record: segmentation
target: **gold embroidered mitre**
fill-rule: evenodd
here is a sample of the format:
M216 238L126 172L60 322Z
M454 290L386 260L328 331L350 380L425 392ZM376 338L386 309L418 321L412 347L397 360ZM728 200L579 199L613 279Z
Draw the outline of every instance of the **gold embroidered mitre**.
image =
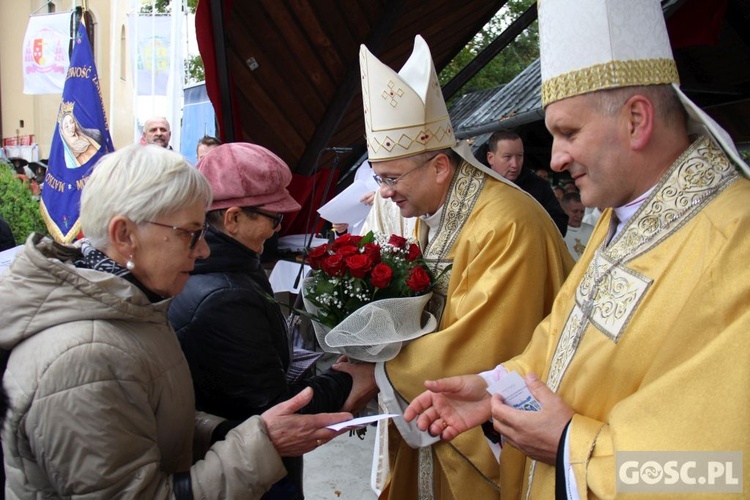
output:
M429 48L423 38L417 34L412 54L398 73L381 62L362 44L360 51L360 60L364 114L369 160L375 162L410 156L427 151L451 148L456 145L456 141Z
M683 93L679 87L679 77L673 56L660 0L538 0L539 31L542 87L542 102L544 107L559 100L601 90L633 86L671 84L689 116L688 133L712 136L749 178L750 170L738 153L728 133Z
M555 101L598 90L638 85L665 84L678 83L679 79L659 0L539 0L540 47L542 82L542 99L544 107Z

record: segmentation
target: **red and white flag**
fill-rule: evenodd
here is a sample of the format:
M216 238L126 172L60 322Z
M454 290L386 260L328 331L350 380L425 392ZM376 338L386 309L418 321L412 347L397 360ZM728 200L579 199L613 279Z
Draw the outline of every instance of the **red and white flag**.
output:
M71 11L62 13L39 15L30 17L23 45L23 60L24 94L49 94L62 93L69 64L69 46L71 39Z

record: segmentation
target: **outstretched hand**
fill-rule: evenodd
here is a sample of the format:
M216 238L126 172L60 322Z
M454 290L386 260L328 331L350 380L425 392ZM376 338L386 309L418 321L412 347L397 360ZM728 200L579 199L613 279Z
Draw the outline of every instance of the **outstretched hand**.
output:
M280 403L266 411L261 416L266 425L269 437L280 456L298 456L310 451L332 439L344 431L332 431L325 426L351 419L352 415L348 413L325 413L309 415L301 415L295 413L309 403L313 395L313 390L308 387L287 401Z
M341 356L333 366L333 370L348 373L352 378L352 387L348 396L341 409L347 411L354 413L358 412L364 409L367 405L377 394L379 390L376 384L374 373L374 363L360 362L362 363L350 363L348 356Z
M490 418L490 394L486 391L487 383L479 375L466 375L430 381L425 381L425 386L428 390L416 397L409 405L404 413L404 418L409 422L417 418L417 426L420 430L427 431L434 436L439 436L446 441L453 439L461 433L481 424Z
M533 396L538 400L542 407L540 411L528 411L518 410L503 403L499 396L493 396L491 402L491 413L495 430L502 434L506 442L517 448L529 457L535 460L554 465L560 438L563 430L574 414L574 410L532 373L528 373L525 379L526 384Z

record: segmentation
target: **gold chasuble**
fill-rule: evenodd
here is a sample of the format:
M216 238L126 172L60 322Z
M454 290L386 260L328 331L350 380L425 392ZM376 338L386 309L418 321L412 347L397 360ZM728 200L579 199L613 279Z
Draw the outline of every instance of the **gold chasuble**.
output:
M536 373L576 411L569 428L569 456L581 498L612 498L615 494L617 451L743 451L744 494L750 493L750 290L750 181L740 177L721 149L704 136L695 142L669 170L635 214L610 243L612 210L606 210L585 252L555 301L551 315L539 325L526 352L503 365L510 371ZM501 456L502 490L510 498L554 499L555 467L524 458L518 451L506 446ZM522 476L516 473L521 466L525 469Z
M436 234L432 229L424 255L430 267L441 269L452 263L452 271L435 294L446 298L438 331L409 342L395 358L385 364L385 374L399 397L408 402L424 391L424 380L478 372L490 368L524 350L537 324L549 313L554 299L573 263L566 246L552 220L530 196L513 186L494 179L464 161L457 170L451 185ZM441 442L419 449L410 447L393 424L389 428L391 479L381 498L412 500L426 498L451 499L482 499L499 498L499 467L481 430L474 429L447 443Z

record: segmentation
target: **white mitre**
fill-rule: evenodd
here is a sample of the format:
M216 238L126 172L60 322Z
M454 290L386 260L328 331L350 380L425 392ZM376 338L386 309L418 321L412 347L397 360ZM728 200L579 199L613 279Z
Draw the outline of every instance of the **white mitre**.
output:
M413 156L424 152L451 148L462 158L476 168L501 182L510 183L501 176L478 161L465 140L457 143L428 45L422 37L416 35L412 54L398 73L384 64L362 44L360 51L360 61L364 114L368 151L368 159L372 163Z
M679 77L672 53L660 0L538 0L542 87L542 101L544 107L559 100L599 90L641 85L672 84L689 115L688 130L690 134L700 134L712 136L749 178L750 169L739 155L729 134L686 96L679 88Z
M413 52L398 74L381 62L362 44L360 51L360 61L364 111L369 159L371 162L410 156L432 150L446 149L455 146L456 141L429 48L423 38L418 35L415 39Z

